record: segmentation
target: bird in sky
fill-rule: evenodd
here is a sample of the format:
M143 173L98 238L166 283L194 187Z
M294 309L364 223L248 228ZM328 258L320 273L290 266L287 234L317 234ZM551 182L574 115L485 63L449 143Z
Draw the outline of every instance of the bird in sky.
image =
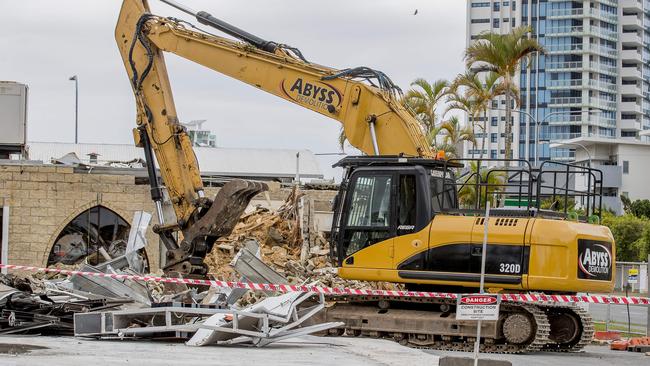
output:
M418 13L418 9L416 9L413 15L417 15Z

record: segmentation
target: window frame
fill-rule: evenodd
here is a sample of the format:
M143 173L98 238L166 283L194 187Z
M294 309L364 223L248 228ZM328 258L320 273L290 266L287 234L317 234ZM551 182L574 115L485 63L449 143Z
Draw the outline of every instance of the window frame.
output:
M386 240L396 237L395 217L396 219L396 187L395 180L398 175L393 171L388 171L385 173L377 173L366 170L360 170L353 173L349 179L350 189L346 195L343 207L343 216L341 221L343 224L341 228L340 239L341 241L340 246L343 257L349 257L364 249ZM378 177L390 177L391 181L389 195L389 218L388 226L371 226L367 226L349 225L349 221L352 210L353 199L356 188L360 178L375 178ZM352 240L352 236L359 232L366 233L374 233L372 232L386 233L386 239L380 240L376 242L357 249L353 252L349 252L350 245Z

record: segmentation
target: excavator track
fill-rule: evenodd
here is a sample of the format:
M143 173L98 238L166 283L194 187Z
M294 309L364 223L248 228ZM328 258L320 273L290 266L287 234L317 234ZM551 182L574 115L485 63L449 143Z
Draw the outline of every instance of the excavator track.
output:
M544 304L543 306L551 325L551 332L549 336L549 341L542 350L549 352L578 352L592 342L595 330L593 320L586 310L575 304L566 305L552 304Z
M327 321L343 321L346 325L340 329L330 330L331 334L393 339L403 345L417 348L472 352L474 347L476 322L456 321L454 315L456 300L448 299L331 295L326 297L330 305L323 315ZM501 306L499 321L483 322L480 350L485 353L574 352L578 351L591 342L594 332L593 322L588 313L575 304L556 304L552 303L536 304L520 302L503 302Z

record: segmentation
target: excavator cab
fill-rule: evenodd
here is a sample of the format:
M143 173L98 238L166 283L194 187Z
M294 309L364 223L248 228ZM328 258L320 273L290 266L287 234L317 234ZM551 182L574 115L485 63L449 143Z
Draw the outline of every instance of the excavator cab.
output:
M344 158L334 166L346 169L336 202L332 233L333 259L342 278L403 283L409 288L424 288L437 291L475 291L478 287L485 227L488 221L488 238L486 260L486 283L489 288L523 291L529 290L564 291L579 288L593 292L611 290L614 256L613 236L606 227L598 225L601 208L602 171L588 167L547 161L538 168L532 168L526 160L472 159L445 160L396 156L360 156ZM594 251L603 258L595 265L591 264ZM489 219L485 219L485 205L490 201Z
M349 265L354 264L354 254L377 243L394 238L419 232L428 226L436 213L446 210L459 208L456 191L452 186L453 169L461 166L434 159L416 158L408 158L397 156L357 156L346 158L338 162L334 167L343 167L346 173L335 202L335 212L333 238L335 245L335 258L340 267L344 263Z

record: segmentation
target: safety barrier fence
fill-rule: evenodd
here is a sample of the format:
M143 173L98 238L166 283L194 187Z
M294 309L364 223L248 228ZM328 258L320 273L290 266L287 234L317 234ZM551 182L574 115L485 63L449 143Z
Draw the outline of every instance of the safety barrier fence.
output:
M327 295L350 295L373 296L398 297L439 298L457 299L459 294L452 293L369 289L336 288L310 285L270 284L263 284L248 282L238 282L209 279L201 279L166 277L155 276L89 272L52 268L46 268L31 266L4 264L0 264L0 268L15 271L22 271L48 273L56 273L73 276L98 277L112 278L118 280L130 280L142 282L175 283L221 287L226 288L238 288L258 291L287 292L300 292L321 293ZM646 297L613 296L605 295L581 295L531 294L500 294L501 301L544 303L548 302L557 303L588 303L611 304L650 305L650 298Z

